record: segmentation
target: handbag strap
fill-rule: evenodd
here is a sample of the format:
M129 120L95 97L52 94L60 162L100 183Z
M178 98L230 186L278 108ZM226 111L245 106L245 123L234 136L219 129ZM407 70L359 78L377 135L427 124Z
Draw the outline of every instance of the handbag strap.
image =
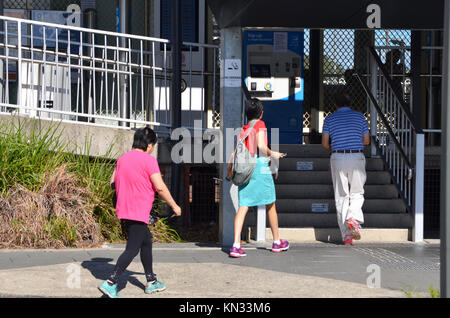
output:
M242 142L246 140L244 139L247 139L253 129L255 125L259 120L257 120L253 121L250 125L250 126L248 130L242 139L239 140L239 142Z

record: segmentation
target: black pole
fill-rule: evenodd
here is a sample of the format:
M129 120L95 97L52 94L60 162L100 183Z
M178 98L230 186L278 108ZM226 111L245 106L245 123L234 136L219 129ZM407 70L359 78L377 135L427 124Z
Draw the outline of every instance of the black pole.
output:
M171 27L171 44L170 44L172 52L172 76L171 99L171 110L172 130L181 127L181 86L182 40L182 31L181 8L181 0L170 0L171 10L170 19ZM177 203L180 204L180 165L172 162L171 189L172 195ZM180 140L172 140L173 144Z
M440 292L441 298L450 298L450 231L450 169L450 133L449 129L450 111L450 38L450 0L446 0L444 12L444 39L443 62L442 102L442 132L441 171L440 219Z
M310 63L311 95L311 116L319 116L320 109L321 93L321 66L320 62L321 58L321 30L315 29L310 31L310 50L309 59ZM315 130L319 131L319 127L315 125L312 125ZM314 117L314 120L317 124L319 119ZM317 109L315 112L313 108ZM311 137L309 141L311 144Z
M417 127L422 127L422 123L420 121L422 109L421 100L421 76L420 78L421 70L421 61L422 45L421 41L422 33L421 31L412 31L411 40L411 68L412 90L412 107L413 117ZM432 128L431 126L427 128Z

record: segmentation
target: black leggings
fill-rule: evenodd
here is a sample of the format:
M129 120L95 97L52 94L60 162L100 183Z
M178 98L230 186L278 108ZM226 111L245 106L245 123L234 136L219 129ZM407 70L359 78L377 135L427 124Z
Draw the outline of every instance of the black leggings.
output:
M152 249L152 236L146 223L129 220L123 220L127 232L128 238L125 251L119 257L113 273L108 279L114 283L117 283L121 275L140 251L140 256L144 269L147 281L151 282L157 279L153 272Z

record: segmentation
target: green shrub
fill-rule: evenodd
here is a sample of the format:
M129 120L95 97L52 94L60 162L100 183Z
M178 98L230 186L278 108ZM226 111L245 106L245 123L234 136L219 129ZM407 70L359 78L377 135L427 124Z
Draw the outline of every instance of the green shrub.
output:
M43 129L38 120L22 120L14 117L12 121L3 121L0 125L0 219L4 224L0 226L0 247L73 247L82 245L87 242L98 245L97 232L105 240L110 242L123 241L124 237L112 203L113 193L109 184L115 165L115 160L105 158L118 157L111 153L112 144L103 158L90 157L92 139L86 140L84 147L78 151L79 155L68 152L68 146L63 143L62 134L63 130L59 124L51 123ZM150 229L157 241L166 242L180 241L179 234L162 220ZM164 203L155 201L156 212ZM12 233L16 234L15 239L10 239Z

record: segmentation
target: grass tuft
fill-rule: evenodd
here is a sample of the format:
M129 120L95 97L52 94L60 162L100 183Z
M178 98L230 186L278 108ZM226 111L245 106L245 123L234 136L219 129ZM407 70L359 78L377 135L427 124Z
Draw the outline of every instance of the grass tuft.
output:
M62 137L63 130L59 124L52 123L43 128L38 120L22 120L13 118L13 121L3 121L0 125L0 248L51 248L96 246L105 241L112 242L123 241L125 237L113 206L113 192L110 188L109 181L115 166L115 160L90 157L92 139L86 140L84 147L79 151L80 155L70 153ZM156 241L165 242L181 241L178 234L163 220L151 228ZM104 158L116 157L111 152L112 144ZM156 210L164 203L159 203Z

